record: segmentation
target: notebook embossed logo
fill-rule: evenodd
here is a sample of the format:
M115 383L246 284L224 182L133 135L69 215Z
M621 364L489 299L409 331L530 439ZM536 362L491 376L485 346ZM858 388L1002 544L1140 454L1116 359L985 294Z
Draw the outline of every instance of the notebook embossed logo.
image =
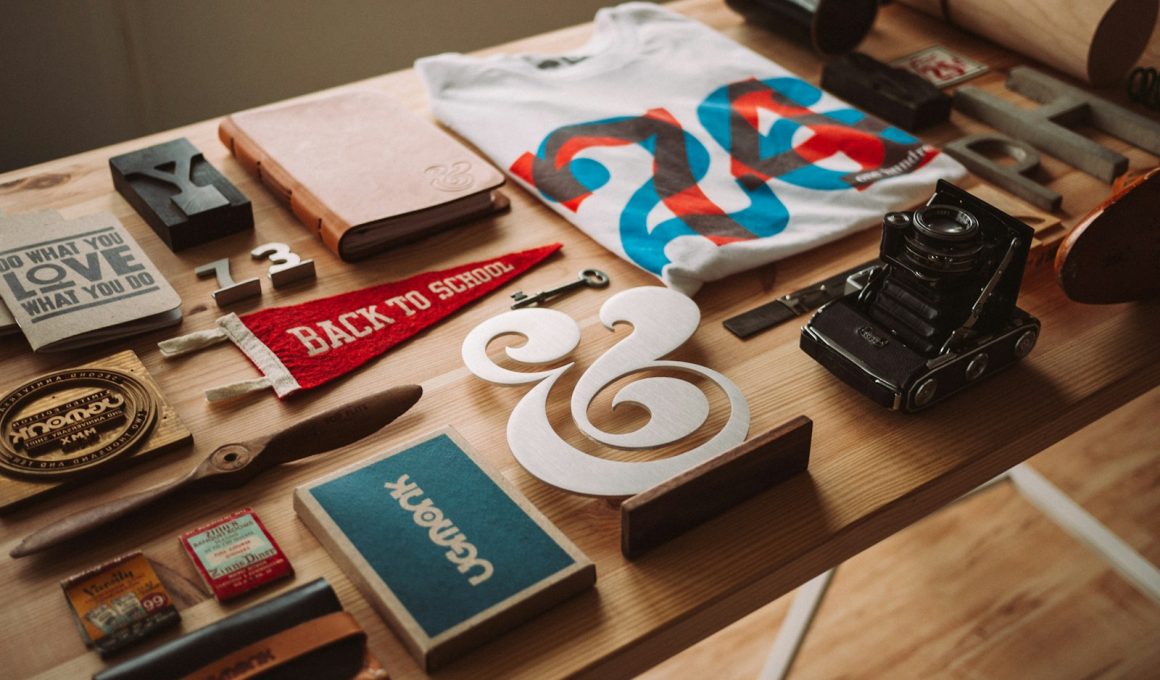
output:
M470 162L464 161L459 161L446 165L434 165L426 168L424 173L432 177L430 185L439 190L451 192L461 191L472 187L475 182L474 178L470 173L472 167Z

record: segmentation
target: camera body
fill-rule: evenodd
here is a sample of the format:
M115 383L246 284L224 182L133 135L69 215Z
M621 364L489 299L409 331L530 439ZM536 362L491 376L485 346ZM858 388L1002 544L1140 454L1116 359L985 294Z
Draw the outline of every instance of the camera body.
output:
M1026 356L1034 346L1040 330L1039 320L1015 306L1033 234L1032 228L942 179L926 205L911 213L890 213L885 215L879 263L867 273L859 272L856 290L820 308L802 329L800 348L841 379L883 406L911 413L921 410Z

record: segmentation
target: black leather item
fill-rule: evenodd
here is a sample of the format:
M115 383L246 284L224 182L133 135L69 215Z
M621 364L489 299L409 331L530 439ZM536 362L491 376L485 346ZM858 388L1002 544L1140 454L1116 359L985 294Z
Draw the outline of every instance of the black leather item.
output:
M763 331L806 313L842 296L847 292L846 283L849 277L875 264L877 260L864 263L736 316L726 319L723 323L726 329L741 339L746 339Z
M286 629L344 608L326 579L320 578L307 584L183 636L147 653L96 674L93 680L152 680L179 679L234 651ZM365 640L353 637L322 648L283 666L271 669L261 676L265 680L352 678L359 672L364 658Z
M863 110L912 132L924 129L948 120L952 106L952 98L922 77L905 69L893 67L864 54L854 52L824 64L821 82L822 88L842 98Z

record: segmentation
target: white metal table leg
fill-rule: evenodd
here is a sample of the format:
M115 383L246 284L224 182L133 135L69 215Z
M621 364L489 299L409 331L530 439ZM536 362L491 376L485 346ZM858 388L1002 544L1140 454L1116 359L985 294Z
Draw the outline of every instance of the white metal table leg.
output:
M1093 550L1123 577L1155 602L1160 603L1160 571L1079 505L1072 500L1025 462L976 488L961 498L966 498L1008 478L1022 496L1059 526ZM759 676L759 680L785 680L837 568L834 567L801 586L795 596Z
M775 641L760 675L760 680L784 680L812 623L813 619L837 568L833 567L799 587L788 612L779 630Z
M1021 463L1007 473L1018 491L1031 503L1063 529L1093 550L1131 584L1154 601L1160 604L1160 571L1090 514L1031 467Z

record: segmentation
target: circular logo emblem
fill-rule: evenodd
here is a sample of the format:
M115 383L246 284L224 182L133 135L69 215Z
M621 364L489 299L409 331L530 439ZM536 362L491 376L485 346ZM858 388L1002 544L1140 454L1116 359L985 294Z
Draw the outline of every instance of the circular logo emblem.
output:
M157 416L156 404L147 388L133 375L112 369L86 368L61 371L44 375L11 391L0 400L0 472L33 477L61 477L92 468L136 447L151 431Z

